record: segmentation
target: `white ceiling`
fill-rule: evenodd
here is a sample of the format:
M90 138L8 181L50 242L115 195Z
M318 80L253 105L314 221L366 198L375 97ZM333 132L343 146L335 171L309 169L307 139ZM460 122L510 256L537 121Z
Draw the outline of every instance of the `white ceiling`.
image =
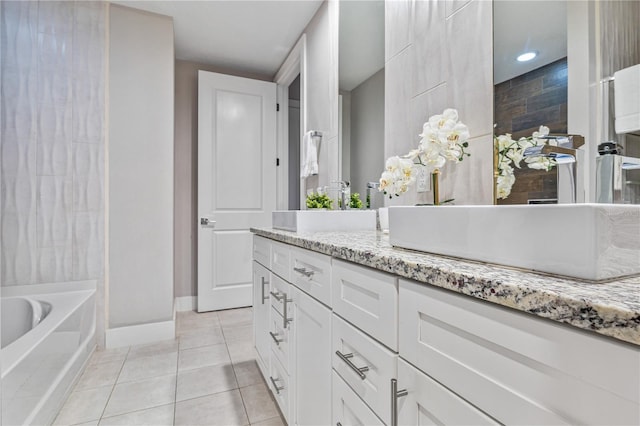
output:
M554 0L550 1L538 0L501 0L493 2L494 12L493 22L494 26L494 84L500 83L567 56L567 17L566 0ZM516 57L522 53L532 50L538 51L538 56L530 62L521 63L516 61Z
M114 3L173 17L174 23L176 59L193 61L266 76L274 76L297 40L321 4L321 0L275 1L269 0L247 1L243 0L225 1L220 0L194 1L177 0L171 1L125 1L112 2Z
M341 90L351 91L378 71L384 67L384 51L385 45L384 14L385 8L383 0L362 0L358 1L340 1L339 49L339 86Z

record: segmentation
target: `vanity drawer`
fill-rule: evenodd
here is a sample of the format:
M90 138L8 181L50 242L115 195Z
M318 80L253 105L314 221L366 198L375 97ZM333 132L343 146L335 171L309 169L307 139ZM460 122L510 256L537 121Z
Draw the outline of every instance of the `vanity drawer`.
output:
M402 357L433 378L501 423L554 424L640 424L639 386L631 377L640 377L639 350L635 347L605 339L567 326L417 282L400 279L400 352Z
M432 419L438 419L444 425L496 425L500 424L428 376L401 359L398 363L398 390L407 390L406 396L401 396L397 398L398 410L398 425L434 424Z
M275 312L271 315L269 331L269 340L271 344L271 352L276 356L286 372L289 373L289 343L290 335L288 329L283 329L283 318L279 313Z
M291 247L285 244L277 242L271 242L271 253L270 268L273 272L281 277L286 281L290 281L290 257Z
M284 280L280 277L272 273L271 276L271 286L270 295L271 305L274 310L279 314L283 316L285 312L285 300L290 298L290 284Z
M332 264L332 299L333 311L337 313L351 323L396 352L398 348L398 279L392 275L344 261L333 259Z
M271 365L271 373L268 381L268 385L271 390L280 409L287 423L290 423L289 418L289 407L291 395L289 386L290 386L289 377L285 370L278 360L273 355Z
M331 258L326 255L299 248L292 247L291 252L291 282L296 286L325 305L331 307Z
M332 373L332 405L333 425L352 426L366 425L369 426L379 425L383 426L384 424L358 396L353 391L340 377L334 370Z
M332 324L332 367L366 403L385 423L390 424L390 380L397 377L397 355L386 348L336 315L333 315Z
M271 240L255 235L253 237L253 260L254 260L264 266L268 269L270 269L271 245Z

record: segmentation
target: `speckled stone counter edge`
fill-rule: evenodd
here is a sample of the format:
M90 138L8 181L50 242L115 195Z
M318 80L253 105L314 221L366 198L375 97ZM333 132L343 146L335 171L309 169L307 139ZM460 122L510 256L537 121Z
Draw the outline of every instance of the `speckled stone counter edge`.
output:
M395 248L389 244L388 236L378 232L324 232L304 234L265 228L252 228L251 232L264 237L310 250L410 279L449 290L594 332L640 346L640 277L623 279L606 283L590 283L480 263Z

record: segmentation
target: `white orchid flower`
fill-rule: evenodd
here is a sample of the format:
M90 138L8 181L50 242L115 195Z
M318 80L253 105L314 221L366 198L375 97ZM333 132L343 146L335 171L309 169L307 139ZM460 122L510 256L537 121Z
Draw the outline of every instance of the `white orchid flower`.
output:
M442 115L445 119L450 120L456 122L458 121L458 113L456 109L455 109L447 108L449 109L445 109Z

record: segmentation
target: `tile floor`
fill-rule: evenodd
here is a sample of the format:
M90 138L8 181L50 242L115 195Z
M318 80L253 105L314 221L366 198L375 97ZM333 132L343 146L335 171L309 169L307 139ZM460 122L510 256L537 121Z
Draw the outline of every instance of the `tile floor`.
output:
M170 341L95 352L91 358L86 369L59 413L54 425L271 425L276 426L284 423L259 371L252 342L252 308L245 308L199 314L191 311L178 313L177 322L177 338Z

